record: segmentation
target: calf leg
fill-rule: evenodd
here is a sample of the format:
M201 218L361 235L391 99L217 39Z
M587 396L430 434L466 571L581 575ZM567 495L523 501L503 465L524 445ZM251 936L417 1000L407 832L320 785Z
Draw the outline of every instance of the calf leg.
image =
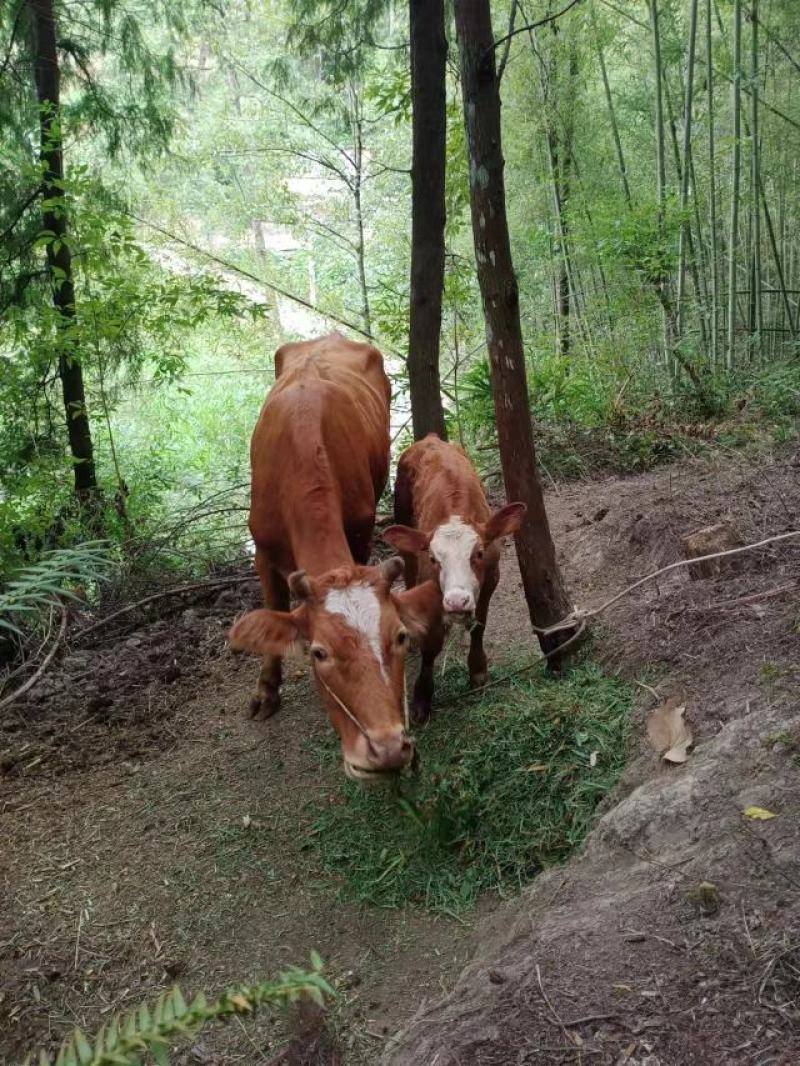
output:
M468 667L471 687L481 687L486 683L488 676L488 663L483 644L484 635L490 600L499 580L499 573L495 570L486 573L475 610L475 619L470 638L470 649L468 655Z
M435 661L442 649L444 642L444 627L441 620L437 619L432 625L424 637L420 647L421 657L421 667L414 689L412 705L412 719L415 724L423 724L430 719L434 687L433 673Z
M280 656L268 655L263 658L255 692L250 701L250 717L265 719L274 715L280 708L280 689L282 677L282 660ZM286 611L290 605L288 585L282 575L270 564L266 555L262 550L257 548L255 561L261 584L265 608Z

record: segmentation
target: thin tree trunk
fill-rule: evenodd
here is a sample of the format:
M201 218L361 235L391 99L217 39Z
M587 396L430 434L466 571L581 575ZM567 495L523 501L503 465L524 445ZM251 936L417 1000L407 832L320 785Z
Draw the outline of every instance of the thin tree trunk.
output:
M354 172L351 187L356 226L356 257L362 306L361 313L363 328L368 336L372 337L371 313L366 273L366 243L362 200L363 178L363 128L357 89L351 84L350 89L353 124L354 146L353 154Z
M665 218L666 180L666 169L664 123L662 62L658 14L658 0L649 0L650 18L653 46L653 53L655 88L656 166L658 216L659 232L663 229ZM674 325L670 311L671 303L667 294L668 278L664 275L658 279L659 295L662 307L664 358L673 379L675 375L675 366L673 352Z
M737 254L741 167L741 27L742 19L741 0L734 0L734 35L733 58L734 64L732 98L733 132L733 162L729 236L728 245L728 293L726 366L729 371L733 368L736 344L736 324Z
M753 270L754 324L757 354L760 359L760 345L763 326L761 235L761 221L759 191L760 187L759 99L758 24L758 0L751 0L751 150L751 194L753 217L753 235L752 240Z
M595 23L595 37L597 41L597 51L603 82L604 90L617 157L625 199L630 208L632 200L627 174L627 170L614 106L603 52L597 36Z
M676 122L668 81L665 79L663 90L666 102L669 127L676 173L679 185L682 189L685 178L686 165L681 159L681 153L678 141ZM702 283L691 226L685 232L685 252L692 278L695 297L699 304L704 298ZM676 318L675 341L678 342L683 337L685 312L681 305L685 299L685 277L683 297L676 309ZM706 342L705 323L701 316L699 323L702 345L705 349ZM690 179L692 172L691 142L689 148L688 173ZM684 240L684 231L682 226L680 240Z
M769 239L779 283L783 306L788 323L790 333L795 336L797 332L794 315L789 301L781 253L776 238L771 216L761 178L759 173L759 187Z
M691 239L690 224L687 211L691 170L690 161L692 124L694 75L698 0L690 0L690 17L685 94L683 135L683 161L680 192L681 222L679 241L679 248L677 309L678 315L678 337L683 338L685 318L686 252L687 241Z
M447 440L440 379L440 340L445 262L446 69L447 55L443 0L409 0L412 103L412 230L408 370L414 438L418 440L432 431Z
M706 0L706 32L705 71L707 86L709 175L709 229L711 272L711 365L716 369L718 358L719 302L719 260L717 236L715 153L715 133L714 110L712 34L712 0Z
M525 501L528 508L526 519L515 540L525 596L533 625L540 627L551 625L569 615L571 607L558 566L537 470L527 388L524 352L520 322L518 286L512 262L506 211L501 138L500 101L496 77L493 33L488 0L455 0L455 18L459 44L461 77L470 175L470 193L473 237L486 326L501 463L508 499ZM538 636L543 651L550 654L569 637L569 632ZM549 660L554 666L557 654Z
M52 0L28 0L34 44L34 74L40 118L40 158L43 170L42 203L42 228L53 236L47 243L46 255L53 291L53 303L56 314L57 347L69 446L74 467L74 487L80 502L88 503L98 488L90 424L87 411L82 366L75 347L76 313L74 283L65 203L60 100L60 71Z

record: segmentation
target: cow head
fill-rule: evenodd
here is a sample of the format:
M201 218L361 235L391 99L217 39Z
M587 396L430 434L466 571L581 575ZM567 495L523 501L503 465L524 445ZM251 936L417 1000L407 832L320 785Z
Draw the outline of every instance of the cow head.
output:
M391 585L403 569L402 559L393 558L376 567L349 566L312 578L300 571L290 575L289 586L301 605L289 612L260 609L248 613L231 628L230 647L263 655L283 655L294 647L307 645L320 696L341 741L345 772L351 778L368 781L408 766L414 757L414 742L407 732L405 709L405 661L411 637L421 638L439 609L439 591L431 581L404 592L392 592Z
M499 538L518 531L527 508L523 502L509 504L493 512L487 522L478 525L453 514L446 523L439 525L429 534L414 528L398 525L387 528L383 533L383 539L398 550L408 554L428 553L439 582L445 615L470 617L474 612L488 562L487 553Z

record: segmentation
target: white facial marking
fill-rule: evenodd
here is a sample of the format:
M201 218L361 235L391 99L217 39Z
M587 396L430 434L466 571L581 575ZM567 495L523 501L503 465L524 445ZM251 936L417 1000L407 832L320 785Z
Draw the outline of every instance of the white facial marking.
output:
M354 584L341 589L333 589L328 592L325 599L325 607L328 612L341 615L349 626L365 636L373 653L378 661L384 679L388 680L382 654L380 635L381 610L376 591L368 584Z
M454 515L449 521L436 529L430 543L430 552L440 565L439 576L445 610L456 611L471 611L475 609L476 598L479 590L478 582L471 565L472 552L479 538L474 528L461 520L460 516Z

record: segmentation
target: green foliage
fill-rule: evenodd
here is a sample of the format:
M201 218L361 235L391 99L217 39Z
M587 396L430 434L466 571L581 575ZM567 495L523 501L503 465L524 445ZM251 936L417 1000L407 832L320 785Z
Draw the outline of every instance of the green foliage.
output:
M314 953L310 972L292 968L281 974L277 980L227 989L218 999L209 1002L202 992L188 1004L178 986L162 995L151 1007L146 1004L124 1016L116 1016L104 1026L93 1040L89 1040L80 1029L76 1029L63 1044L54 1062L45 1051L25 1059L25 1066L140 1066L144 1056L151 1056L157 1066L169 1066L174 1043L193 1038L211 1022L228 1020L253 1013L265 1007L292 1003L306 996L320 1005L334 993L321 974L321 959Z
M462 700L440 709L419 739L423 775L414 783L403 782L395 792L348 785L345 801L330 806L326 798L315 825L314 840L326 869L339 878L344 896L385 908L415 903L437 911L459 911L471 906L484 891L514 892L543 868L562 861L584 838L599 802L616 781L626 760L632 686L603 674L598 667L584 663L562 680L553 680L536 667L488 692L477 701ZM461 691L452 678L463 671L453 668L446 684L438 683L440 700Z
M105 542L85 542L70 548L64 548L44 553L37 561L15 572L1 575L7 580L0 591L0 629L22 637L24 630L37 623L61 599L75 599L74 587L79 586L86 591L86 586L95 585L107 577L115 562Z

